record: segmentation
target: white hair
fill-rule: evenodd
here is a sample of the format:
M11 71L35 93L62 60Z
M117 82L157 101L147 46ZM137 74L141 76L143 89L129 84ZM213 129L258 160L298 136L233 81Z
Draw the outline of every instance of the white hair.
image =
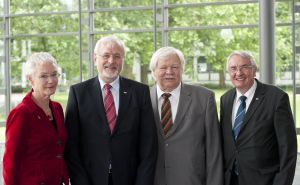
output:
M125 46L124 42L115 36L111 35L113 36L107 36L102 38L98 40L96 44L95 43L94 53L97 53L98 52L100 47L103 45L107 44L108 43L114 43L118 45L123 51L124 57L125 55Z
M185 61L183 53L179 50L173 47L163 47L159 49L152 55L152 57L150 62L150 66L151 74L155 80L154 71L157 66L158 60L167 58L168 57L172 55L177 55L180 61L182 72L184 68Z
M26 76L30 76L34 74L36 71L36 67L41 64L45 63L49 63L53 65L57 71L58 69L58 65L56 60L50 53L46 52L38 52L33 54L28 58L28 59L25 65L25 72Z
M241 57L250 61L252 66L256 67L254 68L257 69L256 61L255 60L251 52L249 51L234 51L228 56L227 61L227 70L228 68L228 64L231 57L237 55Z

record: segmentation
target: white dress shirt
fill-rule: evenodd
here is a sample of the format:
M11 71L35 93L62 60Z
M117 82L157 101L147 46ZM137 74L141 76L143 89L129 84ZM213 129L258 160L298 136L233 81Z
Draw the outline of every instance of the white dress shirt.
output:
M245 111L246 113L252 100L254 96L255 91L257 87L257 83L254 79L254 82L250 89L243 95L244 94L241 94L237 89L236 92L236 96L233 104L232 117L232 128L233 128L235 120L236 115L238 110L238 106L239 107L241 103L240 98L240 96L245 96L247 97L246 102L246 111Z
M119 105L119 94L120 88L119 75L112 83L108 83L113 87L110 89L113 96L116 111L116 115L118 115ZM106 84L99 76L98 80L99 79L101 91L102 93L103 101L104 103L105 94L104 85Z
M181 82L173 91L169 92L172 95L169 98L171 106L172 117L173 125L174 123L177 112L179 100L181 87ZM157 91L158 103L158 107L160 118L161 116L161 109L163 102L164 98L162 96L165 92L161 90L159 86L157 84Z

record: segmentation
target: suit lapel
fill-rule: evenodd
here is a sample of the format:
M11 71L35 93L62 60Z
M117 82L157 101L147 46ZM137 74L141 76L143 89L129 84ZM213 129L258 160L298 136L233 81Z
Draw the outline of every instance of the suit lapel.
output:
M113 131L112 135L117 131L121 121L119 121L123 119L122 118L127 111L125 110L128 108L131 96L132 96L132 90L130 85L127 80L123 78L120 76L119 78L120 82L119 99L119 107L117 119L115 127Z
M177 113L172 127L168 133L167 133L166 137L168 137L172 135L176 130L181 123L182 125L182 121L185 115L192 100L191 95L191 93L184 84L182 84L181 89L178 106Z
M158 109L158 101L157 92L156 85L155 85L150 88L150 95L152 104L152 108L154 113L154 116L157 128L159 129L161 136L165 137L164 136L164 134L162 129L160 117Z

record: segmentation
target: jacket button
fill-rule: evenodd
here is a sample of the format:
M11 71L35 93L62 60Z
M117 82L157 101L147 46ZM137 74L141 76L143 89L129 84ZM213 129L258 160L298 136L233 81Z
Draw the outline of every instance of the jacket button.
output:
M63 144L62 140L58 140L57 145L59 146L63 146Z
M57 156L56 154L56 158L60 159L64 157L63 156L62 154L58 154Z

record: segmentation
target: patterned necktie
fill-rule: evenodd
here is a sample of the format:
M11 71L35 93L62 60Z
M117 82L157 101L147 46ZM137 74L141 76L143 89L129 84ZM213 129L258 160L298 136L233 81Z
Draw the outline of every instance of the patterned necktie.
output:
M169 97L172 95L168 93L164 93L162 96L164 99L161 109L161 122L164 133L164 135L167 135L168 132L171 128L173 124L172 119L171 105L170 102Z
M246 96L240 96L240 98L239 98L241 102L240 107L239 105L238 109L235 119L233 130L234 139L236 140L240 131L241 126L243 122L244 116L245 118L246 106L246 102L245 102L247 98Z
M112 133L116 123L116 111L114 103L114 101L110 88L113 87L109 84L105 84L104 87L105 94L104 103L105 110L106 116L109 126L111 133Z

